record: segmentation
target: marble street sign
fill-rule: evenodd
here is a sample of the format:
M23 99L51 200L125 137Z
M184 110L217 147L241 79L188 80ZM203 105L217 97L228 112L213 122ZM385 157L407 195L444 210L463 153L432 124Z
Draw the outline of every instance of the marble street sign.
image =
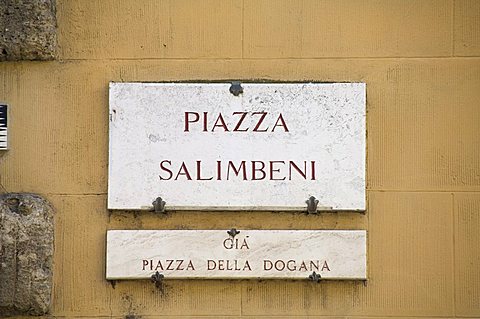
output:
M147 279L157 272L168 278L254 279L263 278L306 279L314 272L324 279L356 279L363 280L367 278L366 259L366 231L360 230L242 230L235 236L228 234L226 230L110 230L107 234L106 278L110 280L127 279Z
M242 83L243 93L236 96L230 92L231 83L110 83L109 99L110 115L108 209L151 209L153 201L159 196L165 201L167 209L222 210L302 210L306 208L306 200L313 196L319 201L318 206L326 209L358 211L365 211L365 125L366 85L362 83Z

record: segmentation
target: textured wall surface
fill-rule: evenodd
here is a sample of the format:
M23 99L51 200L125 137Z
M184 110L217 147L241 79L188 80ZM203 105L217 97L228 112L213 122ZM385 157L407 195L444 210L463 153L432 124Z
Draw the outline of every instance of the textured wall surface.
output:
M0 61L9 60L51 60L55 57L56 47L56 17L55 0L4 0L0 2Z
M480 317L480 12L479 0L368 0L364 1L304 0L300 1L266 0L57 0L59 52L57 62L0 62L0 98L9 103L11 115L10 150L2 154L0 165L0 181L7 192L27 191L43 194L56 209L55 223L54 288L51 314L55 317L121 317L136 313L144 318L165 317L289 317L298 316L354 318L403 317L453 318ZM367 213L305 215L297 213L247 212L178 212L159 217L150 213L108 212L106 208L108 150L108 81L218 80L222 79L347 82L367 82ZM107 229L231 229L368 229L368 282L324 282L185 280L167 281L163 294L147 281L120 281L114 287L105 280L105 239Z
M42 315L48 312L51 303L54 238L53 210L49 203L38 195L9 193L0 195L0 316L19 314Z

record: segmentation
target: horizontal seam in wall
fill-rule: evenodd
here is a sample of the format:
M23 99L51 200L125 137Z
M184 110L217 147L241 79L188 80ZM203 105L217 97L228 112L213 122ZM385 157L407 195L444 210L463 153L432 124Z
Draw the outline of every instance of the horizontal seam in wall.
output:
M391 57L304 57L300 58L296 57L263 57L241 58L217 57L197 57L187 58L183 57L161 58L142 57L130 58L73 58L63 59L59 58L57 61L61 62L78 61L137 61L141 60L150 61L216 61L220 60L229 61L253 61L260 60L258 61L273 60L297 60L301 61L316 60L404 60L427 60L431 59L454 60L463 60L480 59L480 56L419 56L405 57L399 56L397 57L393 56Z

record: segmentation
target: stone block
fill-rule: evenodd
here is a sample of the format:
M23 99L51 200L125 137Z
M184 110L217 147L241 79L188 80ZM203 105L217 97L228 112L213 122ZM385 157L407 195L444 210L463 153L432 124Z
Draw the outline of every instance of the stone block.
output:
M47 201L38 195L30 194L10 193L0 195L0 317L14 315L42 315L48 313L51 302L52 280L52 270L54 234L53 209Z
M0 2L0 61L11 60L11 61L24 60L54 60L57 40L56 31L56 13L55 0L5 0Z

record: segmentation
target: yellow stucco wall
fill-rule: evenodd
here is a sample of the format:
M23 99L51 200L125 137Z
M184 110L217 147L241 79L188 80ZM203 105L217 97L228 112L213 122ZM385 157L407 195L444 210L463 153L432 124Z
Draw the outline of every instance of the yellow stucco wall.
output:
M58 60L53 62L0 62L0 99L10 105L10 150L1 154L0 173L2 191L40 193L50 200L56 210L54 283L52 315L56 317L123 317L131 313L146 318L161 316L198 317L280 316L373 317L480 317L480 0L290 0L57 0L59 43ZM124 212L109 213L106 208L108 149L108 81L214 80L218 79L308 81L361 81L367 83L367 190L368 214L323 214L316 216L294 213L250 212L180 212L162 216ZM105 279L105 236L108 229L227 229L233 227L247 229L367 229L369 233L368 252L369 282L325 282L185 280L167 280L164 295L148 281L119 281L114 289Z

